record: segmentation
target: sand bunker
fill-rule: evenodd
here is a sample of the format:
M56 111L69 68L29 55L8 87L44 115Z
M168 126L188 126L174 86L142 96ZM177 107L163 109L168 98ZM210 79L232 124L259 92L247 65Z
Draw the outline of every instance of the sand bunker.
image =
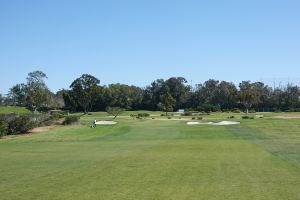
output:
M96 124L99 125L113 125L117 123L118 122L112 121L97 121Z
M300 119L300 115L290 115L288 116L275 116L271 118L284 119Z
M187 122L187 125L194 125L201 124L199 125L203 124L216 125L235 125L240 124L240 122L232 121L223 121L219 122Z
M54 125L52 126L46 126L38 127L34 128L27 132L32 133L45 132L50 130L51 129L55 127Z

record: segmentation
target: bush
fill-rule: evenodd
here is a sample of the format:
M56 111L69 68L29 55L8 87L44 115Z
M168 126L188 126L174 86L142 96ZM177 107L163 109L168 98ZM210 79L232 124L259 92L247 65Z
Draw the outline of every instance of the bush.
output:
M79 122L80 117L78 116L70 115L72 116L66 116L64 121L63 124L66 125L71 125Z
M291 108L287 111L290 112L300 112L300 108Z
M231 110L231 112L236 113L241 113L241 110L237 108L235 108Z
M162 114L159 116L174 116L174 114L172 113L170 114L165 115L167 114Z
M5 122L1 120L0 123L0 138L6 135L8 130L7 128L7 124Z
M45 126L52 125L53 123L53 119L47 114L35 114L37 115L33 115L31 116L33 121L34 122L36 126Z
M21 133L25 133L27 132L35 127L53 124L53 120L51 118L48 114L34 114L36 115L28 114L22 114L20 115L13 113L9 114L0 114L0 137L4 135L13 135Z
M220 111L220 109L221 111L220 106L218 106L211 104L202 104L202 105L197 107L198 112L199 111L203 111L207 113Z
M140 118L145 118L150 116L150 114L148 113L138 113L137 117Z
M168 117L168 119L171 119L171 117Z
M247 116L242 116L242 119L254 119L255 117L254 116L250 116L246 115Z
M187 112L185 112L180 115L184 116L193 116L193 112L189 111Z
M0 115L0 120L6 127L5 134L11 135L21 133L25 133L29 130L37 126L38 124L35 119L34 115L28 114L18 115L13 113L11 114L4 114Z
M190 119L194 120L197 118L193 117Z
M29 131L29 130L34 128L35 126L36 128L36 122L35 124L34 120L31 115L22 115L18 116L16 115L14 119L8 121L8 134L12 134L25 133Z
M57 121L58 120L65 117L64 116L64 115L60 113L53 113L52 115L51 113L50 119L53 120Z
M130 114L130 117L132 118L136 118L139 117L135 114Z
M253 109L252 109L247 112L251 113L255 113L257 112Z
M236 117L234 116L229 116L228 119L232 119Z

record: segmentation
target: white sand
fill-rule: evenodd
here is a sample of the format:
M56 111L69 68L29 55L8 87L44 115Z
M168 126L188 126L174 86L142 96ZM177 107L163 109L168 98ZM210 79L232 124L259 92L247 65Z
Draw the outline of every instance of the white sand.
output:
M96 124L99 125L113 125L117 123L118 122L112 121L97 121Z
M189 121L192 119L190 118L179 118L181 119L177 118L170 118L172 119L164 118L156 118L153 120L160 120L165 121L163 120L174 121ZM152 118L147 118L150 119Z
M291 115L287 116L275 116L271 118L284 119L299 119L300 117L300 115Z
M214 125L233 125L240 124L240 122L232 121L222 121L220 122L211 124Z
M265 116L263 115L255 115L256 118L263 118Z
M218 125L233 125L240 124L240 122L232 121L222 121L220 122L205 122L207 123L201 122L187 122L187 125L192 125L203 124Z
M200 124L200 122L187 122L187 125L191 125ZM203 124L202 122L201 124ZM204 124L206 124L205 122Z

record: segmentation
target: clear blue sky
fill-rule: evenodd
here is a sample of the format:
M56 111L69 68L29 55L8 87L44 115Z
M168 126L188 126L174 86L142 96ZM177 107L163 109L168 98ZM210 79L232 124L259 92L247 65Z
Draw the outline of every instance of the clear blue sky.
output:
M193 1L189 0L138 0L134 1L118 0L85 0L79 1L47 0L0 0L0 62L1 76L0 93L6 93L13 84L24 82L28 72L36 70L42 70L49 76L47 83L50 89L54 91L63 88L68 88L72 81L84 73L89 73L99 78L102 85L117 82L145 86L157 78L167 78L173 76L183 76L189 80L193 80L193 84L212 78L232 81L236 83L242 80L273 80L273 78L288 78L297 79L300 75L300 0L238 0L234 1L226 0Z

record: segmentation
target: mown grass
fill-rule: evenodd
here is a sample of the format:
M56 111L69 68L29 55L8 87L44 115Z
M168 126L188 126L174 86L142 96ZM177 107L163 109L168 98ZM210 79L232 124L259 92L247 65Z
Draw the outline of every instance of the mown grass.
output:
M24 107L14 106L0 106L0 114L16 113L21 114L26 113L30 113L30 111Z
M62 127L46 132L11 138L7 137L0 140L0 192L2 200L19 199L81 199L115 199L153 199L157 200L198 199L231 199L245 200L259 199L263 200L286 199L300 199L300 119L277 119L269 118L249 120L242 120L240 125L226 126L197 125L188 127L185 121L155 120L140 120L132 119L124 113L123 117L117 118L118 124L111 126L97 126L94 130L87 125L94 117L98 120L110 118L104 113L93 113L82 117L82 125ZM213 114L208 116L209 119L220 120L226 119L228 114Z

